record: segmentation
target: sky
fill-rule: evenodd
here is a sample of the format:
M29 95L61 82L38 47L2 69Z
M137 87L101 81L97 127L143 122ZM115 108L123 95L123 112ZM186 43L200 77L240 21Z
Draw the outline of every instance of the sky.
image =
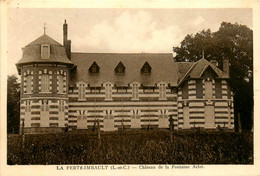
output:
M252 29L252 9L227 8L195 9L130 9L121 8L113 9L106 8L74 9L48 9L44 8L40 9L32 8L13 8L8 10L7 15L7 23L8 75L14 74L18 75L15 65L22 57L22 48L29 43L44 34L43 26L46 22L46 34L61 44L63 40L63 24L65 18L68 24L68 38L72 40L72 52L99 53L172 53L172 46L179 46L181 42L187 34L194 34L205 29L209 29L214 32L217 31L222 21L243 24Z

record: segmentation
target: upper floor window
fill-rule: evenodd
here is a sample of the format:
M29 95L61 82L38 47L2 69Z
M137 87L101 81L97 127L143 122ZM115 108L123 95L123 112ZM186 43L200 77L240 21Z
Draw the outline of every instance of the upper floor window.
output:
M136 100L139 99L139 87L137 83L134 83L132 87L132 99Z
M115 72L120 74L121 72L121 74L125 72L125 67L121 61L116 67L115 70Z
M107 83L105 85L105 99L108 100L112 100L112 85L113 84Z
M230 99L231 99L231 88L229 84L227 84L227 98Z
M33 86L32 88L33 84L33 76L32 75L28 75L26 81L26 93L32 93L32 90Z
M58 88L58 93L63 93L64 82L63 79L63 75L59 75L57 76L58 78L58 87L57 90Z
M185 81L182 88L182 99L188 99L189 96L188 91L188 81Z
M196 80L196 98L203 98L203 84L201 79L197 79L199 80Z
M50 76L48 75L42 75L41 78L41 91L44 92L49 92L50 90Z
M86 88L85 84L79 84L78 89L78 100L86 100L85 94Z
M92 73L98 73L99 72L99 68L100 68L94 60L93 64L89 67L89 72Z
M159 99L161 100L165 100L166 98L166 84L164 83L160 83L159 86Z
M206 80L205 81L205 98L208 99L212 99L212 81L208 79Z
M41 48L41 58L44 59L49 59L50 57L50 46L48 45L42 45Z
M215 82L215 97L218 98L222 98L222 86L221 81L223 80L216 79Z
M145 62L142 68L141 67L141 72L145 74L147 74L151 73L151 71L152 67L150 66L148 62Z

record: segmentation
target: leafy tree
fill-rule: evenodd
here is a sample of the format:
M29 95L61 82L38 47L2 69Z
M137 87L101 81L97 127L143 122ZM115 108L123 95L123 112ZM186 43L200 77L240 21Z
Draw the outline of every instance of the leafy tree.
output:
M209 29L198 32L195 35L191 34L187 35L178 47L173 47L173 51L177 54L173 59L178 62L183 61L187 61L194 62L202 58L202 53L204 53L204 58L208 60L217 60L219 64L219 68L222 68L223 62L222 64L223 58L228 58L230 63L230 83L233 88L234 96L235 118L239 112L241 116L242 127L245 129L251 129L253 120L253 51L253 31L245 25L241 25L237 23L233 24L226 22L222 22L220 26L218 31L212 33Z
M12 76L8 76L7 83L7 132L10 133L18 133L19 131L19 124L20 118L19 120L20 114L20 95L18 79L15 75L10 75Z

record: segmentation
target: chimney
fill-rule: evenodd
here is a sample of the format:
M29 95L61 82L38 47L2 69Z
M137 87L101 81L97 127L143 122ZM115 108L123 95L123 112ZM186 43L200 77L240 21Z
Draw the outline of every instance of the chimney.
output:
M71 40L67 40L66 51L67 56L70 61L71 59Z
M65 48L66 53L69 60L71 60L71 40L68 40L68 24L66 22L66 18L63 25L63 45Z
M63 25L63 46L66 47L67 41L67 35L68 25L66 23L66 18Z
M229 59L225 58L223 60L223 71L229 78Z
M211 63L215 66L217 67L218 66L218 62L214 59L213 59L209 61L211 62L209 63Z

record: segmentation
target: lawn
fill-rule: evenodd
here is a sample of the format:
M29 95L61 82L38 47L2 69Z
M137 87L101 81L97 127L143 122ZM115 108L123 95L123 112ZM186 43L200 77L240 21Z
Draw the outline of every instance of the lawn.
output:
M17 135L9 135L7 140L8 150L7 162L9 165L18 164L93 164L253 164L253 133L238 133L217 131L213 132L197 131L178 131L174 133L174 142L170 143L170 135L168 130L141 130L139 131L121 131L101 133L101 141L98 140L98 135L94 132L74 132L50 134L26 134L25 139L24 150L22 150L21 143L21 136Z

